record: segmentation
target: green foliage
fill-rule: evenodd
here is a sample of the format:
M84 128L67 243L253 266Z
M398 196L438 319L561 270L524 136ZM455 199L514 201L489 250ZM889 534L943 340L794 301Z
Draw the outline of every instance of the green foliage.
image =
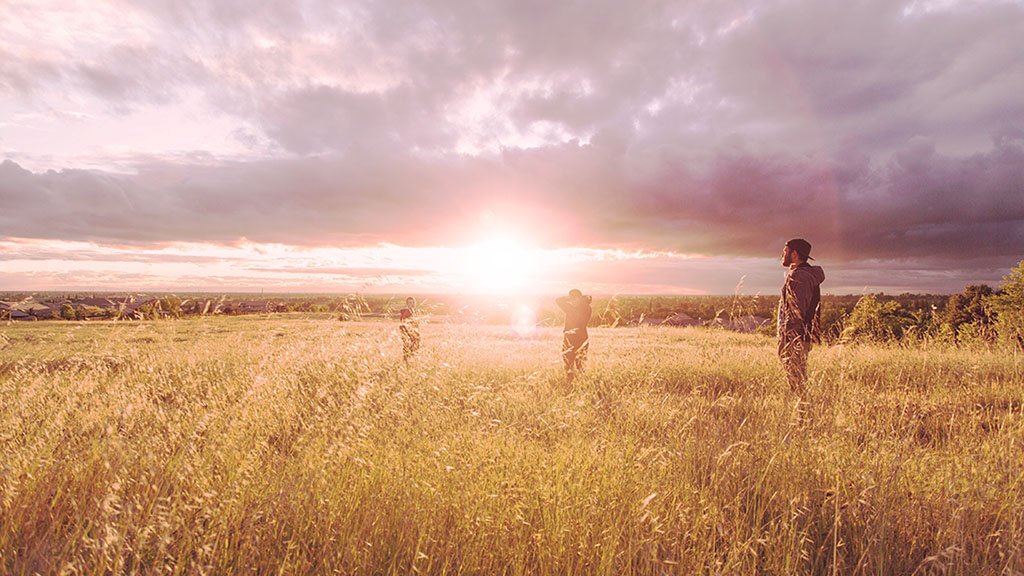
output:
M941 321L947 326L947 333L953 336L956 342L970 342L988 339L993 318L984 302L993 295L993 289L987 285L968 285L963 292L949 296Z
M76 320L76 312L73 306L69 303L64 303L60 306L59 313L60 318L67 320Z
M864 296L858 301L850 315L846 318L841 340L848 341L881 342L900 339L908 329L916 325L919 320L909 313L896 301L892 300L883 301L873 295L869 294Z
M174 318L180 318L183 312L183 305L188 303L175 295L168 295L158 300L158 309L167 315Z
M136 308L134 315L139 319L144 319L151 320L160 318L162 309L159 300L153 300L145 303Z
M995 329L1001 339L1014 343L1024 349L1024 261L1022 261L1004 278L1004 282L999 292L990 296L986 301L986 307L990 315L995 316Z
M827 298L823 298L820 326L822 342L833 343L842 340L842 334L846 318L851 311L837 305L831 305ZM773 335L777 324L777 317L773 317L772 325Z
M937 308L933 305L931 309L925 308L912 309L906 311L908 316L909 324L905 329L904 334L904 339L910 341L909 343L926 343L937 338L941 326L936 317Z
M114 310L106 308L102 308L95 306L82 306L77 309L77 319L102 319L111 318L116 313Z

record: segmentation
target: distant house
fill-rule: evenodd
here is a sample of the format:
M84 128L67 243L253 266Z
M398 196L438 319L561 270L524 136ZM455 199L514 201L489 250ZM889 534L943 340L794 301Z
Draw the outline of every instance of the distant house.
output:
M138 298L130 296L122 301L119 301L116 309L120 318L125 319L143 319L148 317L165 315L161 308L159 299L155 298Z
M40 319L46 319L55 317L58 311L44 304L37 303L35 304L31 304L22 309Z
M771 323L771 318L749 315L729 319L718 317L707 323L708 327L718 328L745 333L752 333Z
M36 320L37 318L27 311L19 308L19 303L9 302L0 302L0 320Z
M676 313L664 319L664 324L672 326L678 326L682 327L693 326L697 326L701 324L700 321L684 313Z
M16 308L13 308L6 311L5 314L9 313L9 319L17 321L33 321L38 319L32 315L27 312L20 310Z
M11 313L11 318L15 320L15 312L21 312L32 316L37 319L44 319L56 317L58 312L49 306L33 301L30 301L17 304L10 309Z
M701 324L700 321L684 313L674 313L666 317L654 317L644 316L638 322L639 325L661 325L679 327L697 326Z
M119 304L110 298L100 298L95 297L91 298L86 298L78 300L70 301L71 307L78 308L90 307L106 309L113 309L117 308Z
M752 333L770 324L772 320L769 318L751 315L747 315L745 316L741 316L732 320L733 325L732 329L736 331Z
M98 308L120 310L128 308L133 309L144 303L133 295L119 297L92 297L75 300L70 302L74 307L94 307ZM149 299L144 302L150 302L154 299Z
M270 312L275 310L275 306L269 301L252 300L250 301L239 301L231 303L234 313L245 313Z

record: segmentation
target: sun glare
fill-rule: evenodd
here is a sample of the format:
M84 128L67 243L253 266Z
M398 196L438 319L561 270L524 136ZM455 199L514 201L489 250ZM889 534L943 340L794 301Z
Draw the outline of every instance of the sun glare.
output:
M517 335L524 338L532 335L536 327L537 319L536 314L532 308L525 304L521 304L515 309L511 319L511 329Z
M523 242L514 237L506 235L494 235L479 243L469 247L465 250L464 274L467 278L467 283L474 292L493 294L511 294L530 290L537 279L537 253Z

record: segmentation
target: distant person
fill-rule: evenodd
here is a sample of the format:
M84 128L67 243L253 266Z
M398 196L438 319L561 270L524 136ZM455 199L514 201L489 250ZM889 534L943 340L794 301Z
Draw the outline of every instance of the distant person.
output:
M576 375L583 370L585 358L589 347L589 338L587 328L592 312L591 305L592 297L583 295L579 289L572 289L567 297L556 298L556 303L564 312L566 316L563 334L563 345L562 354L566 375L567 383L572 383Z
M400 310L400 326L399 328L403 345L403 360L408 364L409 358L420 348L420 337L418 321L414 316L415 312L416 300L412 297L407 297L405 307Z
M807 382L807 358L813 342L821 342L819 332L821 304L820 284L826 279L822 267L809 265L811 244L803 239L792 239L783 248L782 265L789 269L786 275L778 308L778 354L787 374L790 389L800 397L804 395ZM798 397L798 411L802 408Z

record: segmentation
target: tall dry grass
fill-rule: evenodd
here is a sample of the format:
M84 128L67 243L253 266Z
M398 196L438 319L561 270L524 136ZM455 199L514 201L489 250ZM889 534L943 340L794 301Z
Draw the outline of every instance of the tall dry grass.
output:
M572 387L565 386L558 360L560 333L545 329L523 339L500 328L427 324L421 354L405 367L394 323L343 323L310 317L279 319L244 317L149 323L4 325L0 348L0 570L5 573L514 574L840 574L1021 573L1024 567L1024 360L1008 349L959 350L940 346L823 348L811 353L811 417L797 421L770 339L697 329L649 328L595 329L589 372Z

